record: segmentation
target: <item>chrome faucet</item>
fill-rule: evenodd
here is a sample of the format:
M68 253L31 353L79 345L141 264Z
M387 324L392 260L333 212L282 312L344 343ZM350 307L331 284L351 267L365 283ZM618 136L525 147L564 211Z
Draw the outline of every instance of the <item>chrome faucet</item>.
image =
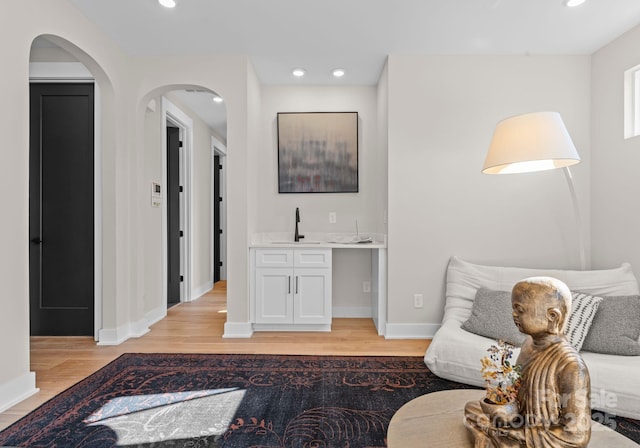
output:
M299 243L300 239L304 238L304 235L299 234L298 224L301 220L300 219L300 214L299 209L300 208L296 207L295 216L295 228L294 241Z

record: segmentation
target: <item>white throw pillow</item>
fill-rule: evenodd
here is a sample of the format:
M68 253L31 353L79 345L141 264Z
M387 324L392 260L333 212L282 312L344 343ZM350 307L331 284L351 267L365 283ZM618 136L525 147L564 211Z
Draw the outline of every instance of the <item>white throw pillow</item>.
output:
M579 292L572 292L572 306L565 333L569 341L576 350L580 351L590 328L599 306L603 299L599 297Z

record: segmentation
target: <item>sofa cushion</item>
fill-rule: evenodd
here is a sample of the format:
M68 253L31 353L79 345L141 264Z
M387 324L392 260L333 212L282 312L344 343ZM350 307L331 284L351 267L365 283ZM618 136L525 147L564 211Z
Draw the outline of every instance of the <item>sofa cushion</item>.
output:
M582 349L584 341L591 327L594 318L597 312L599 306L603 299L600 297L578 292L572 292L572 301L571 312L567 323L567 327L565 331L567 338L574 348L579 351Z
M516 346L521 346L527 336L518 330L513 320L512 314L511 293L507 291L496 291L485 288L479 288L472 305L471 316L460 326L464 330L485 337L505 341ZM569 341L579 352L591 326L602 298L584 293L574 292L572 296L572 305L565 332ZM640 320L637 329L640 333Z
M573 291L578 291L598 296L604 295L609 296L636 295L640 293L637 281L629 264L625 263L616 268L601 270L564 270L489 266L471 263L454 256L450 260L447 270L445 310L443 321L450 319L458 321L460 325L470 317L474 299L477 290L483 287L494 290L511 291L516 282L526 278L536 276L547 276L556 278L562 281Z
M507 291L497 291L486 288L480 288L476 293L471 312L471 316L462 324L462 329L475 334L498 340L502 340L516 346L522 345L526 336L518 330L513 320L512 313L511 292Z
M633 355L640 356L640 344L638 340L640 333L640 296L636 295L614 297L604 297L596 313L583 345L583 350L598 353L629 356Z

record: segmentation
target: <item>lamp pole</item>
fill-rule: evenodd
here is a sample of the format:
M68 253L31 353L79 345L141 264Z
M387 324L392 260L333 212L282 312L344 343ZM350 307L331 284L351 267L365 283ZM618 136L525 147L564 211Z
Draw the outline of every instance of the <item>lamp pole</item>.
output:
M563 168L563 169L570 193L573 205L578 240L581 269L586 270L586 261L583 232L581 215L573 180L572 174L569 167L567 166Z

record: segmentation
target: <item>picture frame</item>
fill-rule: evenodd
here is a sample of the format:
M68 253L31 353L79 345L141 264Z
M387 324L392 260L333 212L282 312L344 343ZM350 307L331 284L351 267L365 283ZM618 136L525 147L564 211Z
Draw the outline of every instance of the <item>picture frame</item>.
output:
M357 193L359 184L358 177L358 112L278 112L277 118L278 160L278 193Z

